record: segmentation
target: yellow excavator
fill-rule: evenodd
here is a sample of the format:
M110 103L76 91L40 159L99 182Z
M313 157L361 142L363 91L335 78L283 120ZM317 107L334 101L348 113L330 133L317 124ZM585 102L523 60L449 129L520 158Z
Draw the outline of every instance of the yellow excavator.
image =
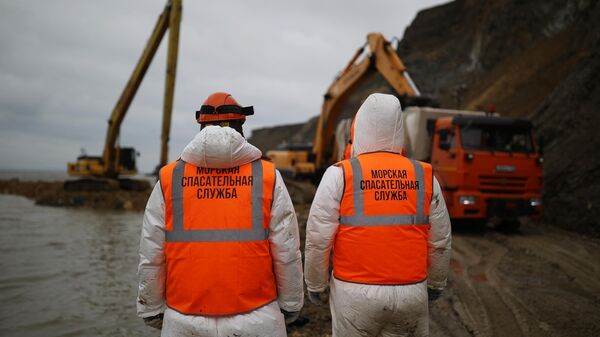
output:
M68 174L81 179L66 181L65 190L108 190L120 188L125 189L145 189L149 182L122 178L126 176L132 176L138 173L136 162L137 153L134 148L120 146L119 141L120 127L131 103L156 52L165 34L169 29L168 49L163 110L160 159L156 172L168 162L168 145L173 104L179 36L179 29L181 20L182 0L169 0L157 21L150 37L123 91L114 108L108 121L108 127L102 156L92 156L82 155L74 162L69 162L67 166Z
M374 81L374 75L382 77L388 88L377 88L378 92L386 91L397 96L404 106L436 105L434 101L422 96L416 86L412 81L403 63L389 41L380 33L370 33L367 37L367 42L359 48L343 70L330 86L324 96L324 100L313 144L312 151L308 150L296 151L292 149L267 152L267 156L273 161L278 168L292 176L320 176L324 169L338 160L339 147L336 143L335 129L339 122L342 114L353 117L361 102L349 102L352 95L359 91L365 93L363 100L372 92L364 88Z

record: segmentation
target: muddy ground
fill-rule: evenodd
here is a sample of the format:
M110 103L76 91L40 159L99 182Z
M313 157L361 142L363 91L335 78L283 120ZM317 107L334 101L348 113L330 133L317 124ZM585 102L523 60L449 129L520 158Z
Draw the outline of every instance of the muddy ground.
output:
M518 231L508 232L468 223L464 224L453 224L453 248L448 286L442 297L430 307L430 333L432 337L450 336L454 337L471 336L507 336L511 337L528 336L600 336L600 240L540 224L524 223ZM305 304L301 317L308 321L302 326L292 326L289 331L289 336L331 336L329 305L318 307L311 304L305 296ZM303 243L307 215L310 207L308 203L295 203ZM288 185L293 199L309 199L309 195L299 196L298 187ZM305 194L311 190L304 188L301 192Z
M449 284L441 299L430 307L430 336L450 336L454 337L471 336L544 336L600 336L600 240L540 224L528 223L515 232L505 232L473 224L453 224L453 246ZM62 183L32 183L13 181L0 181L0 193L20 194L45 205L88 207L93 208L143 210L149 191L139 192L120 191L116 192L83 192L75 193L62 191ZM316 307L306 299L299 323L289 328L289 336L331 336L331 325L328 305ZM306 221L314 189L313 185L294 182L286 182L297 211L303 249Z
M453 253L448 287L441 298L430 307L430 335L437 336L600 336L600 251L600 242L555 228L526 223L518 232L508 233L486 228L482 229L454 226L453 231ZM292 327L289 336L331 336L329 306L317 307L306 301L302 316L310 320L302 328ZM298 207L299 217L306 218L307 207Z

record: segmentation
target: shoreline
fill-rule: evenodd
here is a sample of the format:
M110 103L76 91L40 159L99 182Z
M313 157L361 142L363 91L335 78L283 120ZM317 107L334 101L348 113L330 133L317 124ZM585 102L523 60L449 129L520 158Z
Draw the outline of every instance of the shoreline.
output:
M127 191L123 190L83 192L79 191L66 191L63 186L64 181L46 182L48 181L21 181L17 178L8 180L0 180L0 193L23 196L34 201L36 205L59 207L87 208L109 210L143 211L151 191L151 189L140 191Z

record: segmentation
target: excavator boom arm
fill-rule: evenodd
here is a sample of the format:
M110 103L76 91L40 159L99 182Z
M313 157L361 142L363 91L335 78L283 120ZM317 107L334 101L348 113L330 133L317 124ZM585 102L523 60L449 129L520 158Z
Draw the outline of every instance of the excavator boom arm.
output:
M166 165L168 160L168 146L172 112L173 106L177 59L178 57L179 34L181 18L182 6L181 0L173 0L170 13L169 26L169 40L167 60L167 65L165 81L165 90L163 112L163 117L161 137L161 149L159 163L156 172L162 167Z
M170 15L173 5L179 3L179 11L181 7L181 0L172 0L167 4L159 17L151 35L139 60L112 112L108 123L108 127L103 154L103 161L105 176L110 177L116 177L119 172L119 164L117 158L117 148L116 144L119 134L121 124L130 105L155 54L166 31L169 26Z
M367 42L370 52L362 61L356 63L360 56L364 51L364 46L357 51L341 74L328 89L324 97L324 101L316 132L313 150L315 156L317 168L322 168L329 164L328 151L332 145L335 124L342 111L342 105L355 88L366 76L372 67L379 72L395 91L400 96L414 97L419 96L418 90L410 79L404 65L388 41L379 33L370 33L367 38Z

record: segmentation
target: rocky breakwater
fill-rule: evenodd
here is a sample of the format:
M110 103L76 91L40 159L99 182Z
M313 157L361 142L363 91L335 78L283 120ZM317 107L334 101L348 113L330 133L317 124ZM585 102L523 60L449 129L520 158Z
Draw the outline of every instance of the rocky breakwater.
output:
M144 210L147 200L151 191L150 188L135 191L131 190L83 191L69 191L64 188L64 182L21 181L18 179L12 179L8 180L0 180L0 193L18 195L34 200L36 204L47 206L72 207L78 207L111 210L117 210L140 211Z

